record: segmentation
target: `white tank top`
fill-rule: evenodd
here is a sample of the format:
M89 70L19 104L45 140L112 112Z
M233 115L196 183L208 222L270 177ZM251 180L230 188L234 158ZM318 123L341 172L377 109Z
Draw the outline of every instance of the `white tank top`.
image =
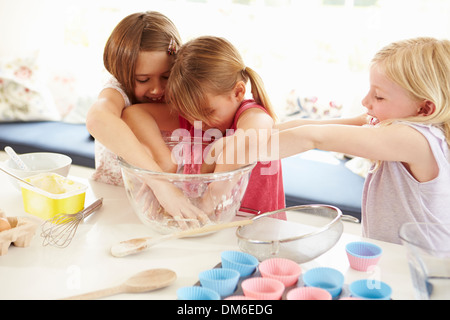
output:
M95 144L95 165L96 169L91 178L95 181L101 182L109 184L122 186L123 184L121 169L117 160L117 156L99 142L96 139ZM103 89L110 88L117 90L122 96L124 100L125 108L131 105L130 99L126 94L119 82L113 77L111 77L104 86Z
M364 186L362 200L362 214L363 236L371 238L400 244L398 233L400 227L407 222L450 223L450 160L449 149L443 131L434 126L405 122L401 122L414 128L424 135L429 143L439 168L439 174L435 179L422 183L418 182L406 169L401 162L394 162L384 161L376 171L369 173Z

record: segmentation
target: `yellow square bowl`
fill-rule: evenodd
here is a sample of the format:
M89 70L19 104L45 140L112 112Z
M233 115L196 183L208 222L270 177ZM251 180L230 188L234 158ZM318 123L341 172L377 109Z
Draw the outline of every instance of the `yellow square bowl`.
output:
M24 207L25 212L46 220L52 218L57 214L64 213L69 214L78 212L84 208L85 202L85 197L87 186L81 183L76 182L54 173L43 173L26 178L25 180L33 185L33 186L20 182Z

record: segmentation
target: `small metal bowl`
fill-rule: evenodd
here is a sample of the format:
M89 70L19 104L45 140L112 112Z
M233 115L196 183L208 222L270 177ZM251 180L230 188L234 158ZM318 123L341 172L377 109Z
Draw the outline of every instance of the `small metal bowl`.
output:
M263 214L255 217L252 224L244 226L238 228L236 232L240 249L245 252L251 254L261 261L270 258L277 257L289 259L299 263L304 263L314 259L327 251L335 245L340 238L343 231L342 214L341 210L333 206L319 204L315 205L304 205L291 207ZM286 213L286 220L273 218L275 214Z

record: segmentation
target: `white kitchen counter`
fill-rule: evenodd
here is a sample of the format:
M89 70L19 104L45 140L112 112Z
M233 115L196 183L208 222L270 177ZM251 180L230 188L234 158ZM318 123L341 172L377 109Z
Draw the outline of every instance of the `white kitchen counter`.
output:
M103 206L83 223L79 227L75 237L69 247L62 249L43 245L39 227L29 247L21 248L10 246L7 254L0 257L0 299L58 299L118 285L137 272L153 268L168 268L176 272L177 280L169 287L152 292L136 294L119 294L108 299L176 299L176 291L179 287L193 285L198 281L198 275L201 271L212 268L220 262L220 253L225 250L239 250L234 228L203 236L167 241L141 253L121 258L111 257L110 250L112 244L126 239L157 234L141 223L128 203L124 189L91 181L87 179L92 171L76 167L71 169L70 178L86 183L89 187L86 199L86 206L98 198L103 198ZM334 267L344 273L346 285L357 279L365 278L385 281L393 288L392 299L413 299L414 295L404 248L399 245L369 240L383 247L383 255L377 267L372 273L358 272L349 267L344 247L349 242L363 239L356 234L345 232L338 243L329 251L315 260L301 265L304 271L317 266ZM32 217L39 225L42 221L24 212L20 192L13 188L5 174L0 173L0 208L6 212L7 216L23 216ZM352 230L357 230L358 225L351 225Z

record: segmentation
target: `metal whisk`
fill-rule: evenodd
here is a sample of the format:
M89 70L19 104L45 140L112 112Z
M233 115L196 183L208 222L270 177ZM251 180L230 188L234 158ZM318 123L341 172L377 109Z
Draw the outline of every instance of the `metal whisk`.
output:
M56 215L52 218L45 221L42 225L42 229L41 236L44 237L43 246L50 245L57 247L64 248L68 246L71 242L81 221L90 215L96 210L102 206L103 199L99 199L88 207L74 214L60 214Z

